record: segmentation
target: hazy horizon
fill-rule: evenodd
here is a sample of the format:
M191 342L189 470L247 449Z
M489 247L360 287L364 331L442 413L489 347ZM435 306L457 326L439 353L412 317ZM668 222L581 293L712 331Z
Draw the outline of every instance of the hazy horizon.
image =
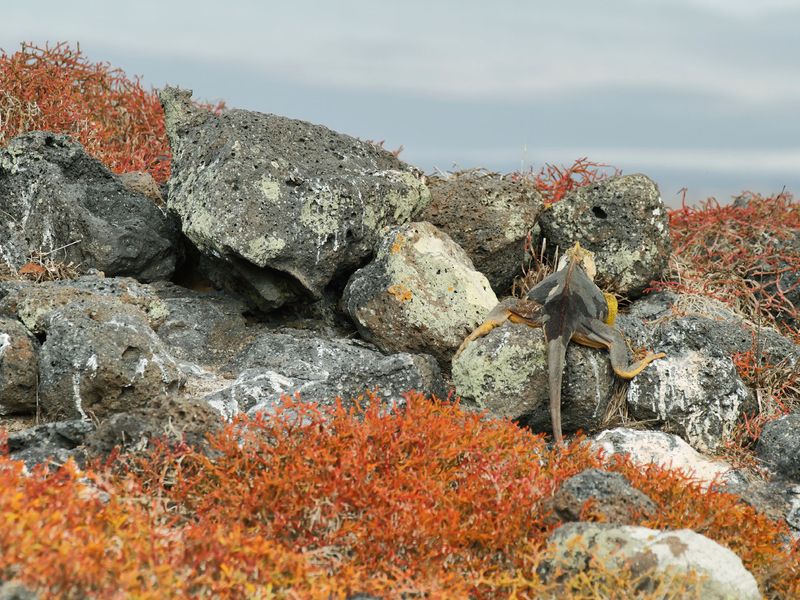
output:
M400 158L427 171L482 167L501 172L540 167L545 163L568 164L580 157L613 165L626 173L644 172L658 182L666 203L680 202L679 190L686 186L691 203L715 195L721 202L746 189L765 194L800 190L800 39L792 25L800 21L800 2L768 0L756 4L743 0L614 0L602 5L584 0L541 6L508 0L488 5L473 1L407 2L398 7L352 0L330 5L299 0L289 5L230 0L222 8L205 0L124 4L42 0L33 8L19 3L6 6L0 28L0 47L11 53L23 42L78 42L91 61L107 61L157 88L169 83L192 89L197 99L225 100L228 106L275 113L319 123L362 139L384 140L387 148L405 147Z

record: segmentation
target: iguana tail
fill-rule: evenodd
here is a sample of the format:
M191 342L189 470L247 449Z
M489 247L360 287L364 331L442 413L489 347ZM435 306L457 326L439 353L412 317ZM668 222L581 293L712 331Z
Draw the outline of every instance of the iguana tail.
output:
M549 388L550 410L552 422L552 429L555 441L558 444L563 441L561 417L561 391L568 338L560 337L547 341L548 380Z

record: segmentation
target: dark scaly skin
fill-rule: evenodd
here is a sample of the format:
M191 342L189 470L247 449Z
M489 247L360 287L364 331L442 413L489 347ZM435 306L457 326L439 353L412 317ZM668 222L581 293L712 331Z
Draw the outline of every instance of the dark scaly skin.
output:
M554 438L557 443L563 442L561 422L561 391L566 350L570 340L592 348L608 349L613 370L621 378L630 379L637 375L652 361L664 357L665 353L649 353L643 359L632 364L628 362L627 346L623 337L612 325L616 314L616 302L611 295L604 295L585 272L582 264L587 253L577 245L568 253L566 265L543 280L528 292L525 299L507 299L496 306L489 314L486 320L466 338L456 353L456 358L469 343L484 335L507 320L535 327L543 327L547 348L550 408Z

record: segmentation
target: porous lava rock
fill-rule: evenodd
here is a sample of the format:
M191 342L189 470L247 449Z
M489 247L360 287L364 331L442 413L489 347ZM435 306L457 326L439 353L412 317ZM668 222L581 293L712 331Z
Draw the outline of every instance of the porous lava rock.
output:
M546 247L552 250L559 248L562 253L577 242L594 253L597 270L597 283L602 289L630 297L638 297L652 281L661 277L667 267L671 249L667 213L656 184L646 176L639 174L613 177L575 190L544 212L539 220L541 235L547 242Z
M231 278L241 281L240 290L248 290L248 298L269 310L303 294L319 299L326 285L337 275L348 274L368 260L384 226L406 222L426 206L431 198L421 173L378 146L307 122L245 110L227 110L218 115L196 107L191 101L191 92L169 87L160 92L172 154L168 206L180 216L183 232L202 253L225 263L229 277L223 284L233 286Z
M88 155L79 143L65 135L46 132L31 132L17 136L0 149L0 260L14 270L24 266L34 252L53 261L72 263L82 270L97 269L108 275L126 275L145 281L170 278L179 260L179 228L176 221L140 192L132 190L98 160Z

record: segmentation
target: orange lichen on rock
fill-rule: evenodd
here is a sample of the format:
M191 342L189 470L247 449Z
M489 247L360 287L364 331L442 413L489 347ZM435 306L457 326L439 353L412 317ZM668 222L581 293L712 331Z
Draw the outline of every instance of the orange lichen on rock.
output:
M546 538L556 525L546 503L563 481L587 468L603 466L603 459L579 439L562 449L549 450L542 438L507 422L463 412L455 405L410 394L405 408L388 414L372 396L367 409L321 409L287 399L271 418L239 419L211 440L212 451L204 455L189 448L161 448L146 457L125 456L81 473L71 465L49 474L40 468L26 476L18 464L2 458L0 467L0 572L50 596L135 597L342 597L360 591L379 595L426 594L430 597L538 597L557 592L571 598L592 597L584 574L582 585L542 581L535 571L546 554ZM642 469L625 460L614 460L606 467L622 473L660 507L643 525L656 528L691 528L737 551L766 592L782 598L798 594L798 553L782 547L786 526L763 517L731 495L703 490L680 474L655 467ZM618 574L614 585L632 585L632 581Z

